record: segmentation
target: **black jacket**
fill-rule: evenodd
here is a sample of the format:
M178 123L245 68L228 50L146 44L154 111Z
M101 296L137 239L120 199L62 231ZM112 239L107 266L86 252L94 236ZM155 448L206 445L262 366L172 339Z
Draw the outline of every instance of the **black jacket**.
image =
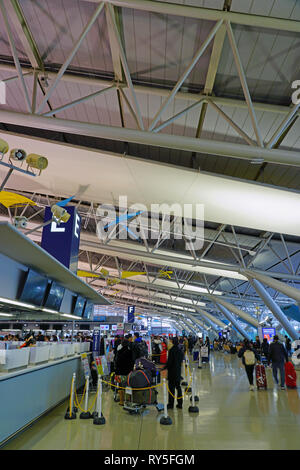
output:
M184 356L182 351L178 346L174 345L169 351L168 353L168 357L166 365L166 366L163 368L168 370L168 380L169 382L173 382L180 381L181 377L181 367L183 359Z
M132 359L132 352L129 347L126 346L121 348L121 349L117 351L115 359L115 371L116 375L128 375L133 369L134 363Z
M268 359L269 349L269 343L265 341L263 341L261 345L261 349L263 354L264 354L267 359Z
M286 361L288 361L288 355L286 350L282 343L281 343L277 341L272 342L270 345L268 357L268 361L274 363L280 363Z

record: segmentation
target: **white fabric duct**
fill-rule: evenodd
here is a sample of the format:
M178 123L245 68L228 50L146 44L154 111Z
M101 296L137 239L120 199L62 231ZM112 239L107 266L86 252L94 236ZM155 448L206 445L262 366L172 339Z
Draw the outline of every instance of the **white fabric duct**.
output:
M300 219L294 216L300 209L300 195L295 192L203 173L191 170L131 157L55 143L44 140L1 132L0 137L8 142L10 148L24 148L27 152L47 156L50 165L39 177L21 176L14 173L9 180L10 186L23 191L34 191L67 197L76 194L80 186L88 186L83 196L86 201L98 201L102 203L118 205L119 196L127 196L128 206L139 203L144 205L149 212L152 204L175 204L173 213L177 216L182 216L184 205L189 205L192 218L199 220L198 204L204 206L204 220L213 222L273 232L284 233L298 236L300 229Z

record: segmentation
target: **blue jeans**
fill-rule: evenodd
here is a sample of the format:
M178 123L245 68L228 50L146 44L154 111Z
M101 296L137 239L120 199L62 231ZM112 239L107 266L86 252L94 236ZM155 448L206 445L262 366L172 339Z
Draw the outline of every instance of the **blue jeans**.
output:
M278 384L278 380L277 371L279 368L280 374L281 387L284 387L285 383L285 371L284 362L273 362L272 364L273 376L275 383Z

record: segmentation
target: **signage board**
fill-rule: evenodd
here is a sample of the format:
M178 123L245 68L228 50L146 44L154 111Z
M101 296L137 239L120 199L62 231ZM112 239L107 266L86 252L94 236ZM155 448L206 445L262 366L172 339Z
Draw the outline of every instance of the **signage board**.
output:
M74 273L77 273L80 236L81 218L74 206L65 207L65 209L70 215L70 219L65 223L58 224L54 221L43 227L41 247L55 258ZM49 222L52 218L51 207L46 207L45 211L44 222Z

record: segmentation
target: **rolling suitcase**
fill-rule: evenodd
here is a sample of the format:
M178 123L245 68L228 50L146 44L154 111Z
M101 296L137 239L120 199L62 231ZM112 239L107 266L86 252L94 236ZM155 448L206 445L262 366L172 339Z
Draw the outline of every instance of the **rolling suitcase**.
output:
M257 388L260 389L267 389L267 382L265 369L264 365L260 364L257 364L255 369L256 373L256 380Z
M296 371L292 362L288 362L286 363L285 364L285 378L286 386L289 388L297 388L297 382L296 384L297 378Z

